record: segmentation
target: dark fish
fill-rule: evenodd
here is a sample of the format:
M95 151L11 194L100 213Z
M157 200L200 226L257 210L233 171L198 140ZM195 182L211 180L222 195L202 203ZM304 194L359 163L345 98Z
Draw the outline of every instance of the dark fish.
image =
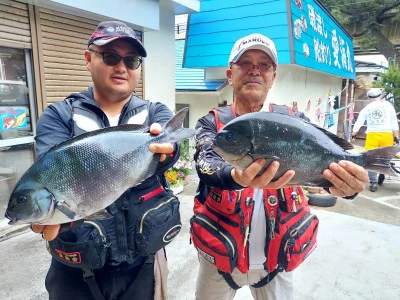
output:
M241 170L245 169L255 160L261 158L268 159L264 171L274 160L279 161L280 167L274 179L281 177L287 170L294 170L296 174L289 183L304 186L330 187L331 183L322 176L322 172L333 162L337 162L341 160L349 160L369 170L391 175L395 175L391 167L390 161L400 150L399 145L370 150L359 153L351 153L347 151L354 148L349 142L313 124L292 116L285 114L269 112L258 112L244 115L234 119L224 126L214 138L212 148L227 162Z
M117 199L129 188L137 185L155 173L161 155L152 153L148 148L151 143L174 143L193 136L197 130L182 127L183 120L189 108L185 108L176 114L165 126L162 132L158 135L153 135L148 132L148 128L136 125L121 125L102 129L86 133L66 141L52 148L41 158L36 161L26 172L17 183L11 195L5 215L10 220L9 224L35 223L40 224L59 224L89 217L103 210Z

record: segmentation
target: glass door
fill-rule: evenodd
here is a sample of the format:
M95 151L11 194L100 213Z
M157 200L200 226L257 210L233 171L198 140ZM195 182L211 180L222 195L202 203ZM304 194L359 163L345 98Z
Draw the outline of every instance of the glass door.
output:
M34 145L35 123L36 119L33 92L33 88L32 67L29 49L19 49L4 47L0 47L0 219L2 219L8 203L9 197L17 181L22 175L32 164L34 160Z

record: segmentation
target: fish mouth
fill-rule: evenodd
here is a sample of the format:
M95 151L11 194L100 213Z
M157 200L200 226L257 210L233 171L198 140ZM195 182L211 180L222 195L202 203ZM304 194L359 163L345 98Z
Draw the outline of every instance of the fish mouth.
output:
M17 218L15 217L10 216L10 215L6 210L5 217L10 220L8 223L10 225L14 225L19 223Z

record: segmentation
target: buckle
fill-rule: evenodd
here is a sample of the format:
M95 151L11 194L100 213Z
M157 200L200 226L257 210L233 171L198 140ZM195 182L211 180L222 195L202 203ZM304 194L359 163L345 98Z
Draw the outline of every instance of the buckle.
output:
M85 283L88 280L92 279L93 277L94 279L94 274L92 270L87 269L83 269L83 276Z

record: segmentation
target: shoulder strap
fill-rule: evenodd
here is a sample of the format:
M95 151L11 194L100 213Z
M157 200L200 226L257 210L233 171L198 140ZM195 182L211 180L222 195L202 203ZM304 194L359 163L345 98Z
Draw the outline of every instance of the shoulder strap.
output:
M271 272L267 274L267 276L262 279L258 282L252 285L250 285L254 288L259 288L264 286L274 279L274 277L281 271L277 268Z
M274 279L277 274L281 271L280 269L276 268L276 269L269 273L266 276L256 283L252 285L250 285L254 288L259 288L264 286ZM225 279L225 280L232 289L237 290L241 288L233 279L231 275L228 273L220 271L217 272Z
M92 294L96 300L105 300L105 299L96 280L92 271L93 270L84 269L83 272L83 277L85 282L87 283L90 290Z
M271 112L275 112L282 113L290 115L294 115L292 108L286 105L282 105L271 103L269 105L269 111Z
M148 278L154 278L154 268L155 256L151 254L144 263L136 276L134 280L128 288L121 297L120 300L128 300L132 299L133 293L135 290L135 296L142 299L146 299L149 297L146 282L149 282Z
M214 113L217 127L217 131L220 131L228 122L237 117L236 113L235 112L235 103L233 103L233 104L218 108L213 108L210 112Z
M229 273L223 272L218 270L218 272L225 280L232 289L237 290L241 288L241 286L237 285L235 281L234 281L232 277Z

